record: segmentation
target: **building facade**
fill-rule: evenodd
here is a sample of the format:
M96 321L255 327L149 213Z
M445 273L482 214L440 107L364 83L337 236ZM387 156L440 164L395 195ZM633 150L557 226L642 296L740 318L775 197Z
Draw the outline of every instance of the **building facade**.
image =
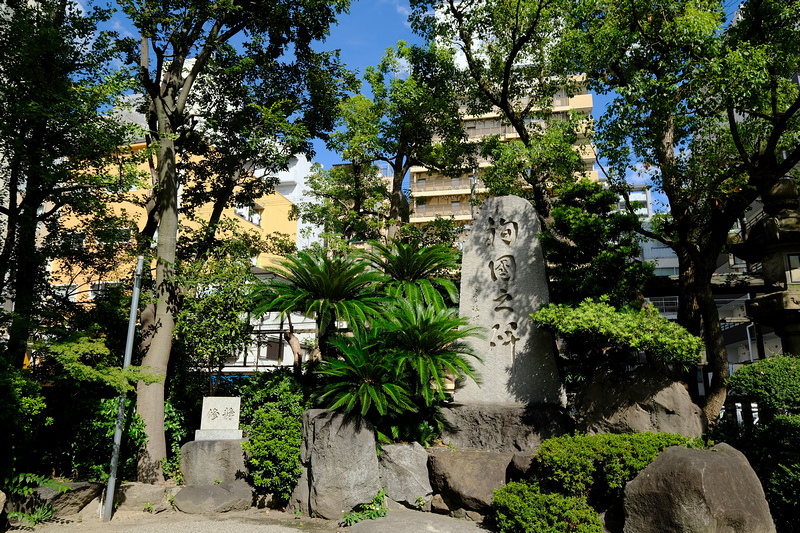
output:
M422 225L439 217L453 217L456 221L466 224L473 218L474 211L470 200L474 197L479 197L487 192L481 178L485 170L491 163L486 160L481 160L473 171L456 178L448 177L421 167L412 167L410 173L411 216L409 220L411 224ZM470 142L478 142L487 136L499 136L500 141L509 142L520 139L513 127L505 123L499 109L479 116L463 115L463 123ZM553 113L565 115L571 111L575 111L590 118L592 110L592 97L585 88L570 98L564 91L554 98ZM581 155L584 167L584 174L590 179L597 180L598 176L594 168L595 154L587 139L581 136L576 147Z

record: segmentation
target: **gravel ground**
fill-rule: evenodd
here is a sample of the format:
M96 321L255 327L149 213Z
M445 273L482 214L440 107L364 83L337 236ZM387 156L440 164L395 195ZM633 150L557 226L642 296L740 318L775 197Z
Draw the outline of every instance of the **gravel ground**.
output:
M298 531L324 533L476 533L488 531L476 523L435 514L406 510L389 511L387 517L372 521L367 520L348 528L338 526L336 522L319 519L298 518L283 512L253 509L246 511L209 515L192 515L171 511L154 514L137 511L118 511L109 523L103 523L101 517L94 515L72 516L62 518L31 528L18 528L17 531L31 531L35 533L294 533Z
M137 511L118 511L107 524L97 515L76 515L57 519L37 526L32 530L28 528L21 528L17 531L31 531L38 533L146 533L154 532L175 533L294 533L298 531L313 532L343 532L347 529L339 527L335 522L318 519L298 518L283 512L250 509L252 510L210 515L191 515L172 511L153 514Z

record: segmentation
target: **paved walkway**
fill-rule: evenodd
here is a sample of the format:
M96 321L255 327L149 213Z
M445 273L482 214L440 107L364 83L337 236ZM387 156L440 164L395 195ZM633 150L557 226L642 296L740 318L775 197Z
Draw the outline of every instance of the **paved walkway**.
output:
M207 515L190 515L177 512L165 512L157 514L129 511L117 512L110 522L104 524L98 516L73 516L38 525L33 531L37 533L297 533L298 531L324 533L467 533L488 531L477 523L429 513L424 513L411 510L392 510L382 519L364 521L347 528L339 526L335 522L318 519L298 518L282 512L252 509L247 511Z

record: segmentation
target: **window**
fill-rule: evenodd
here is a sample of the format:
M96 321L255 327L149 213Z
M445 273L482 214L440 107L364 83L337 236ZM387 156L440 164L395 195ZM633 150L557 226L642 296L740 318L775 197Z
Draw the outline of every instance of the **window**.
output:
M106 294L110 288L122 285L120 282L95 282L90 285L89 297L90 300L93 300Z
M73 250L81 249L84 247L85 239L85 232L65 232L60 235L60 243L63 248Z
M131 228L105 228L100 230L96 233L97 245L129 243L132 239L132 232Z
M62 300L66 300L72 302L76 302L77 296L77 286L70 284L60 284L51 286L54 297Z

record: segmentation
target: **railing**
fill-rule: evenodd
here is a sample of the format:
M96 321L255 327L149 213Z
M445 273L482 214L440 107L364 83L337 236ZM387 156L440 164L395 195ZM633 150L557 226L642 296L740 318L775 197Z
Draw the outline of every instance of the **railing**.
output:
M422 182L411 183L411 192L429 192L453 190L467 189L471 189L471 178L457 178L455 179L444 179L426 180ZM478 180L475 188L481 188L485 186L482 181Z
M452 215L456 216L465 215L471 215L472 211L469 205L462 206L442 205L421 205L414 208L411 218L430 217L434 217L437 215L448 216Z

